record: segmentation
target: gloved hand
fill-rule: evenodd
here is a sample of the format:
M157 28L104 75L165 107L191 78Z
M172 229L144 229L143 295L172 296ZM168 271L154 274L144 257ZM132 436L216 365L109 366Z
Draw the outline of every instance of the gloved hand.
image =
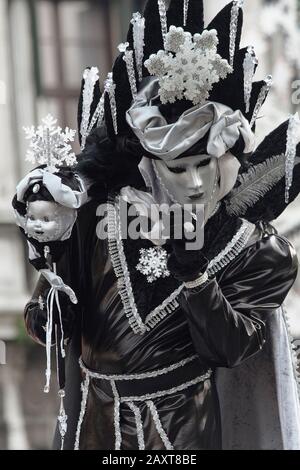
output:
M168 259L167 266L172 275L181 282L185 282L192 281L200 277L207 269L209 262L202 249L197 248L195 249L187 249L187 244L191 244L191 239L187 237L187 233L192 231L193 228L195 233L196 229L196 224L194 220L192 226L190 221L182 227L182 239L175 238L176 230L176 223L174 223L174 218L172 216L170 238L167 243L171 248L171 253Z
M41 343L45 344L46 342L47 305L46 304L47 298L50 288L44 291L43 295L40 295L38 299L32 299L27 305L25 309L25 318L26 326ZM72 335L75 319L75 314L74 307L69 298L64 292L60 291L58 294L62 315L62 323L64 331L64 335L65 339L70 339ZM55 301L53 307L53 323L58 325L60 327L59 313ZM55 330L53 327L52 343L55 344Z

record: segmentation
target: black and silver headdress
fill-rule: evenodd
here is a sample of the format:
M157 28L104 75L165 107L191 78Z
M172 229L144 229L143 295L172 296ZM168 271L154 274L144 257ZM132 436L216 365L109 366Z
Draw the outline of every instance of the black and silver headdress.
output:
M218 157L229 150L242 164L239 177L233 190L225 199L228 213L253 220L263 218L270 220L277 217L299 192L297 184L297 149L299 121L297 116L291 116L288 121L272 132L255 151L253 138L260 111L272 85L272 77L268 76L263 81L253 81L258 62L253 46L239 49L243 22L242 0L232 1L220 11L208 26L204 27L203 12L203 2L198 0L172 0L167 10L165 0L148 0L143 16L137 12L133 15L126 42L119 46L120 53L105 83L101 98L93 69L86 71L81 95L83 112L79 119L82 133L82 146L83 152L81 170L91 174L93 151L97 146L97 164L101 167L102 185L107 183L107 165L114 180L114 168L120 172L120 163L135 169L143 156L155 159L169 160L199 153L207 153ZM141 183L137 171L131 171L131 178L115 178L114 184L119 187L129 184L138 187ZM188 137L180 141L176 136L180 133ZM89 144L84 149L85 139L89 133ZM88 113L87 98L93 111ZM101 159L101 147L106 148ZM95 93L86 89L98 89ZM112 157L107 155L108 146ZM97 88L92 88L95 81Z

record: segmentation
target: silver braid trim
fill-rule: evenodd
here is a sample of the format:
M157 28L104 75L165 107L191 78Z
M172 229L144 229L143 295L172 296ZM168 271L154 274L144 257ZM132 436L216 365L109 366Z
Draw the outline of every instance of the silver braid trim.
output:
M157 307L151 312L147 316L144 323L138 312L134 298L130 277L123 246L120 215L119 210L119 199L118 197L115 205L107 203L108 221L108 247L113 266L118 282L119 293L122 301L125 313L128 318L129 323L135 334L143 334L147 331L149 331L154 327L169 314L173 312L179 307L179 303L177 297L183 288L183 285L177 289Z
M91 378L106 380L114 381L123 380L130 380L145 379L155 377L166 374L179 368L182 367L196 359L199 356L193 355L176 363L171 365L164 368L153 371L136 374L108 375L90 371L83 363L82 358L79 359L79 365L83 372Z
M82 396L81 407L78 421L76 433L74 450L79 450L80 436L82 423L85 415L89 390L90 378L89 374L86 374L86 376L84 382L83 382L81 387L82 391Z
M211 368L204 374L182 384L167 390L162 390L144 395L128 397L119 395L115 381L120 380L144 379L150 377L156 377L174 370L185 365L195 359L198 355L194 355L168 367L154 371L139 374L119 375L121 376L100 374L91 371L84 366L81 357L79 361L80 366L87 376L83 387L83 395L80 416L77 429L75 449L79 449L79 439L81 426L85 412L89 385L91 378L99 378L109 380L111 385L114 399L114 416L115 438L115 450L120 450L122 442L120 419L120 411L121 403L126 403L133 412L135 417L137 433L138 445L140 450L145 450L145 444L142 419L140 409L134 402L145 402L150 410L157 430L167 450L172 450L173 448L163 428L159 418L157 410L154 404L151 400L156 398L164 397L186 389L210 378L212 374Z
M174 450L174 448L170 442L167 435L162 426L159 416L158 412L153 401L147 401L146 403L151 413L157 430L161 438L164 445L167 450Z
M122 397L120 398L121 402L126 402L133 401L131 402L140 401L144 401L151 400L155 398L159 398L164 397L167 395L170 395L177 392L182 391L190 387L206 380L209 379L212 373L212 370L208 370L205 374L199 376L192 380L178 386L174 387L170 389L158 391L153 393L147 394L140 396Z
M137 310L132 289L129 272L126 261L121 234L119 207L115 207L114 205L107 203L108 223L108 246L111 259L115 274L118 280L118 288L121 298L126 316L133 331L137 334L145 334L146 328Z
M120 450L121 448L122 438L121 434L120 419L120 400L118 392L114 381L112 379L111 381L111 385L114 397L114 417L115 437L115 450Z
M228 244L224 250L223 250L209 263L207 271L209 276L210 277L214 276L221 269L226 266L240 254L247 244L250 237L255 229L255 225L251 223L244 219L241 227L233 238Z
M145 445L143 427L141 415L141 413L139 409L134 403L130 402L126 403L133 412L135 417L137 433L138 445L139 450L145 450Z

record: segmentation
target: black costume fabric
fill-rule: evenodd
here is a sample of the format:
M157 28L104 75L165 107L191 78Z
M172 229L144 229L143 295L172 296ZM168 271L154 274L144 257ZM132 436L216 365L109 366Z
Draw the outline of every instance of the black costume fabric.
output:
M274 339L279 331L285 336L281 306L296 278L298 264L295 250L287 239L278 235L269 223L284 211L285 175L281 172L284 166L287 128L287 122L262 142L249 161L239 140L232 151L242 165L237 184L221 203L220 208L205 226L205 244L194 260L196 267L170 243L165 247L169 255L170 276L151 283L136 268L141 249L154 246L148 239L118 241L118 227L109 228L117 237L115 246L111 240L97 238L97 229L100 221L96 214L97 204L107 204L107 217L114 220L120 191L125 185L145 191L144 182L137 165L146 153L126 122L125 114L133 101L123 52L113 66L118 132L116 136L109 93L105 93L105 121L89 134L76 171L88 179L90 202L80 209L71 239L57 265L58 273L75 292L79 301L77 305L64 305L64 324L69 341L66 372L66 410L68 417L68 429L64 441L64 449L143 449L152 450L169 449L182 450L259 448L263 449L300 448L300 419L298 398L281 392L277 397L275 391L281 381L291 384L288 392L294 393L296 386L291 370L286 371L281 379L275 370L273 379L266 382L275 349ZM242 25L242 10L238 9L233 73L213 87L209 100L227 105L233 110L240 110L250 123L259 96L266 82L253 82L249 113L245 108L243 63L247 49L239 50ZM164 46L157 0L148 0L146 13L144 60ZM44 325L45 315L40 309L39 297L46 298L47 286L42 279L24 313L29 334L40 343L45 343ZM220 40L218 50L222 57L229 58L230 22L235 2L230 2L207 27L216 29ZM203 32L203 2L190 0L186 29L192 33ZM167 25L182 25L184 0L172 0L167 15ZM205 270L210 272L208 282L194 289L187 289L182 282L192 280ZM96 378L95 374L112 377L146 373L147 378L141 382ZM298 163L296 159L293 184L290 189L290 202L299 194ZM182 103L163 107L165 114L176 120L176 111L182 108ZM205 138L183 156L205 150ZM287 343L283 347L281 361L292 364ZM255 403L251 403L247 383L258 385L253 392ZM266 414L260 413L258 422L257 404L266 401ZM133 34L131 26L128 36L129 47L133 50ZM59 432L55 436L54 449L61 448ZM238 392L244 388L244 393L236 397L232 391L236 383ZM148 398L149 392L162 391L162 395ZM99 95L98 90L91 106L93 112ZM244 419L241 410L244 406L250 416ZM282 167L273 178L275 164ZM124 395L137 399L123 401ZM160 373L164 369L170 370L166 376ZM149 75L143 66L143 77ZM283 400L290 400L288 407Z
M165 431L175 450L194 449L222 449L220 413L214 378L216 368L237 366L261 351L266 339L265 325L282 303L297 275L297 260L294 250L286 239L256 226L244 250L203 287L192 291L183 291L180 296L180 306L142 336L134 334L125 315L106 240L99 240L96 235L96 226L99 221L95 216L96 204L91 202L79 212L77 228L72 239L73 245L62 261L64 268L64 275L70 285L77 288L79 303L75 308L75 319L74 332L70 343L67 371L66 408L69 419L69 427L65 442L65 449L74 449L75 434L80 405L80 374L78 359L80 355L89 369L107 374L127 374L157 370L176 362L195 354L199 357L198 371L201 375L210 367L213 371L212 378L184 390L155 400L155 404ZM115 436L114 425L114 400L108 383L92 378L85 416L81 427L80 449L113 449ZM124 403L121 407L122 450L138 449L135 421L133 412ZM142 402L140 409L143 425L146 449L165 449L164 445L154 425L148 408ZM26 309L26 320L28 331L33 337L43 341L37 321L38 307L33 300ZM213 248L218 252L232 239L232 235ZM174 279L169 280L169 289L164 285L165 297L174 289ZM35 293L35 297L43 294L44 287L42 283ZM155 287L161 292L161 284L158 279ZM59 449L60 443L57 437L55 447Z

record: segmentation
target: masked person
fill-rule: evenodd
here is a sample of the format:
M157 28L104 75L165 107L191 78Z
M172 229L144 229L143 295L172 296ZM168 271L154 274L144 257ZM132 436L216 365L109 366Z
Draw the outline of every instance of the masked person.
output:
M297 276L297 257L291 242L276 233L270 222L278 217L300 191L299 160L297 156L297 120L295 115L272 132L255 151L254 134L256 120L270 87L270 81L252 82L257 63L253 48L239 49L242 24L241 2L230 2L204 30L202 1L172 0L167 11L164 1L148 0L144 15L134 14L126 43L119 46L120 53L106 82L102 97L96 92L97 76L94 68L85 72L79 112L82 149L77 170L89 188L89 202L79 210L69 249L61 260L67 284L76 292L78 303L73 308L67 356L66 412L68 416L68 429L64 442L64 449L176 449L297 449L300 445L299 401L282 305ZM184 223L181 238L161 236L162 217L158 210L151 212L151 230L141 229L142 238L121 237L131 220L128 209L133 208L144 217L155 204L187 206L192 222ZM24 313L30 335L38 340L43 320L36 299L43 295L45 286L40 282ZM204 238L197 248L187 249L188 233L192 233L199 218L197 206L203 207ZM100 236L105 222L107 238ZM54 447L61 446L57 434ZM124 206L128 217L124 226Z

